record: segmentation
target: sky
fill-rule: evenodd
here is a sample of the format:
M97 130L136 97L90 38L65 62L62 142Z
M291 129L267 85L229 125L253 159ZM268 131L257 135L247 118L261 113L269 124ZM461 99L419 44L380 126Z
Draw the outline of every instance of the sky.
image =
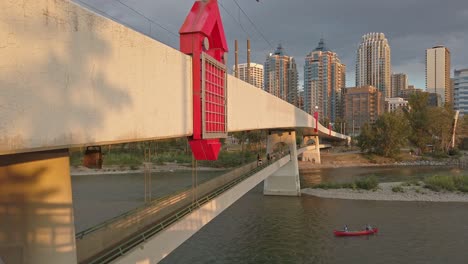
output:
M442 44L448 47L451 53L452 66L451 75L454 69L468 68L468 0L321 0L240 0L218 0L229 49L228 65L231 69L234 62L234 39L239 40L239 63L246 62L246 39L251 38L251 61L263 64L267 54L273 52L280 42L288 55L294 57L298 66L300 83L302 87L304 57L316 47L322 36L328 48L337 53L342 62L347 66L346 87L355 86L355 73L356 51L363 35L370 32L383 32L388 39L391 50L392 73L408 73L409 83L419 88L425 88L425 49ZM179 49L178 31L195 0L72 0L75 2L134 29L174 48Z

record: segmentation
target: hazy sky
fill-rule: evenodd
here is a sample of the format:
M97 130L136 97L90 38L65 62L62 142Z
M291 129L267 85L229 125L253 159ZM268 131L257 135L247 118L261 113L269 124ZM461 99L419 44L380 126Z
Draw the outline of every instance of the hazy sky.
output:
M247 18L237 6L234 0L218 0L224 25L230 51L228 62L230 68L233 63L234 39L238 39L240 48L240 62L245 62L246 39L250 34L251 41L252 61L263 64L266 55L274 50L280 42L285 49L286 53L295 58L298 65L300 79L302 84L304 57L317 46L319 40L323 36L328 47L337 53L347 68L347 86L355 86L355 70L356 50L363 35L369 32L384 32L389 41L392 58L392 72L408 74L410 83L420 88L425 87L425 49L437 45L444 45L450 49L452 57L452 75L454 69L468 68L468 0L295 0L236 0L263 35L267 41L257 32ZM177 33L194 1L190 0L73 0L82 5L86 4L114 19L177 49L180 45ZM168 30L162 29L160 25Z

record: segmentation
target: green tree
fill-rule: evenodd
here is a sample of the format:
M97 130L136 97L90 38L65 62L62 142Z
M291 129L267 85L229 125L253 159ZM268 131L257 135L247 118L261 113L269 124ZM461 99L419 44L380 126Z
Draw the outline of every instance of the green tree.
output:
M246 149L244 144L247 143L247 149L250 150L254 149L257 150L261 147L262 143L262 142L266 142L266 133L263 131L260 130L256 131L248 131L234 132L232 135L238 140L241 145L241 149L243 153Z
M468 116L465 115L465 116L459 118L457 126L456 134L456 138L458 145L460 149L468 149Z
M432 107L428 108L428 115L431 122L429 122L428 130L431 136L433 146L436 151L447 153L449 150L452 136L453 128L453 124L454 112L451 105L447 105L444 107Z
M393 157L399 153L401 147L402 147L406 144L408 136L408 123L401 111L396 111L398 112L386 113L380 116L373 125L365 124L361 129L361 133L358 137L358 146L364 151L375 153L387 157Z
M404 116L400 111L390 113L386 113L380 116L377 120L373 128L374 136L375 137L374 144L375 147L374 152L381 155L388 157L393 157L399 153L401 148L406 145L408 136L408 123Z
M363 152L372 152L374 147L375 137L374 130L372 126L368 123L365 123L361 128L361 132L357 139L358 142L357 145Z
M404 110L405 115L409 123L410 133L408 138L410 142L422 152L427 152L427 146L432 143L432 136L429 130L430 122L430 118L428 109L429 97L429 93L418 92L412 94L409 99L409 108Z

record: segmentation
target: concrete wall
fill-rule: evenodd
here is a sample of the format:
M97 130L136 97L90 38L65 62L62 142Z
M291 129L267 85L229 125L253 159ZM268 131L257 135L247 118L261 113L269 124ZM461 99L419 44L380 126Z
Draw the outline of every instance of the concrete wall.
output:
M189 135L192 131L192 111L191 58L173 49L115 22L64 0L31 0L27 1L1 0L0 8L0 154L23 152L29 149L45 149L63 146L111 142L118 142Z
M86 235L82 238L77 238L76 243L77 247L78 261L80 263L101 252L105 249L119 242L123 239L142 230L152 224L163 219L172 213L183 208L191 203L194 197L192 189L190 189L158 202L153 205L146 207L130 215L125 216L102 227ZM234 180L253 169L258 165L254 162L235 169L227 173L203 183L199 184L196 195L200 198L228 183Z

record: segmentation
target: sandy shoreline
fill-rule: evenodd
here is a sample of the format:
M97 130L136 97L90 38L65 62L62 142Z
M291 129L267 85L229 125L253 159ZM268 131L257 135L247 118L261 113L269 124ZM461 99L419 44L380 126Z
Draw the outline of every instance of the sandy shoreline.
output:
M318 189L306 188L301 190L302 195L310 195L322 198L344 199L353 200L392 201L414 201L437 202L468 202L468 194L456 192L437 192L424 188L421 186L402 186L405 192L393 192L391 187L400 186L402 182L394 182L390 183L379 183L379 189L375 191L346 189Z

